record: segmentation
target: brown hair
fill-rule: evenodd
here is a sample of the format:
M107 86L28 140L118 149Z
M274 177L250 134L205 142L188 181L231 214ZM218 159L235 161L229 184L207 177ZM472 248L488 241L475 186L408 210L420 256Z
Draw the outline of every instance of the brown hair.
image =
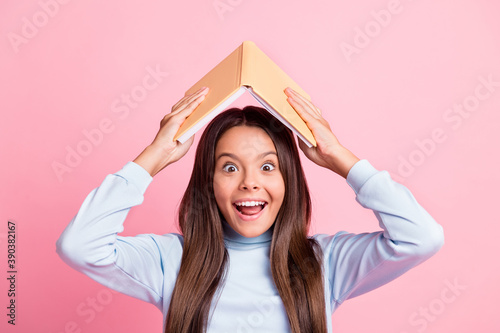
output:
M201 333L206 331L208 316L212 300L218 289L224 282L228 259L228 255L223 239L222 215L215 200L213 189L213 179L215 163L215 148L219 139L225 131L234 126L256 126L265 130L272 140L277 151L279 166L285 185L284 200L274 223L270 252L272 276L285 308L291 328L293 333L326 333L326 316L321 259L322 255L321 250L316 241L307 236L311 215L311 203L309 191L294 138L293 133L263 108L248 106L242 109L234 108L224 111L211 121L201 136L196 152L192 175L179 207L179 225L184 238L183 251L179 273L172 295L166 319L165 333Z

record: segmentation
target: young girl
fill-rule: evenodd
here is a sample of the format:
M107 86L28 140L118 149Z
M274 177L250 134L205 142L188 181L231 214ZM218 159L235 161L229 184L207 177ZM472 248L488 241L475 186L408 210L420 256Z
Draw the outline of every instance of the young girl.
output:
M127 162L121 170L106 177L100 186L91 192L57 242L57 252L66 263L107 287L154 304L163 312L164 332L322 332L332 332L331 315L344 300L363 294L392 280L435 254L443 244L443 229L418 203L407 188L392 180L387 171L378 171L366 160L361 160L340 144L316 106L292 90L285 90L290 103L310 128L317 142L317 147L309 148L299 139L299 147L311 161L344 177L356 194L356 199L362 206L373 210L383 230L371 233L353 234L342 231L334 235L318 234L311 237L307 236L311 214L311 201L293 134L265 110L255 107L226 110L210 122L200 138L191 179L180 204L178 220L182 234L172 233L163 235L143 234L132 237L119 236L130 208L142 203L144 193L156 174L185 155L193 141L193 137L183 144L172 140L182 123L202 101L209 89L204 89L182 98L162 120L160 129L152 143L132 162Z

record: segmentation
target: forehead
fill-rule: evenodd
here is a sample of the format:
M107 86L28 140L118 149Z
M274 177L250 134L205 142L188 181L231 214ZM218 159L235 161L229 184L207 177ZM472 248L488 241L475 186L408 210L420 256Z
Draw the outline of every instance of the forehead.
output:
M261 128L253 126L235 126L226 131L220 138L215 149L216 156L221 153L226 152L231 152L240 155L253 154L260 153L264 151L276 151L273 141L267 133Z

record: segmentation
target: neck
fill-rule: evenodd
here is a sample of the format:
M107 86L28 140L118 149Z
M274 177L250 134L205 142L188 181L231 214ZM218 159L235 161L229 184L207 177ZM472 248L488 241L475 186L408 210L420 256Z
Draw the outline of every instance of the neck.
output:
M224 235L224 239L229 242L235 245L240 245L242 246L256 244L261 244L270 243L272 239L273 227L269 228L267 231L260 235L255 237L245 237L241 235L237 232L223 219L222 221L223 225Z

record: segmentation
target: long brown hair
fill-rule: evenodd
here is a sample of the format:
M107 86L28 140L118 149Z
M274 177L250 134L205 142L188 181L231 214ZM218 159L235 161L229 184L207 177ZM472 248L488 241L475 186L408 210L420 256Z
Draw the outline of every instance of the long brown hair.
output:
M179 225L184 238L183 251L179 273L172 295L166 319L165 333L201 333L206 331L208 316L212 299L224 282L228 259L228 253L225 247L223 237L222 215L216 203L213 190L213 179L215 163L215 148L219 139L225 131L234 126L256 126L265 130L274 143L277 152L279 165L285 184L285 197L274 224L270 252L272 276L285 308L292 332L297 333L322 333L327 331L322 267L321 263L322 257L321 249L315 240L307 237L311 216L311 199L299 156L293 133L263 108L248 106L242 109L234 108L225 111L217 116L208 124L199 141L196 151L194 166L190 180L179 207Z

